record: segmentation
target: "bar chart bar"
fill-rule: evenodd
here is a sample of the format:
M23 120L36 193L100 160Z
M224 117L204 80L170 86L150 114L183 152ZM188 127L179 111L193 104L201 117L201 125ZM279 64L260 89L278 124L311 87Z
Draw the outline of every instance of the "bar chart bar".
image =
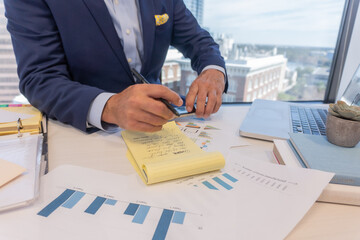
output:
M105 202L106 198L100 197L96 197L95 199L85 211L85 213L93 214L94 215L99 209L103 204Z
M213 180L215 181L226 189L228 190L232 190L230 189L234 188L219 178L218 177L214 177Z
M117 202L117 200L110 199L106 199L105 204L114 206Z
M174 211L172 210L164 209L161 216L154 234L152 240L164 240L168 231Z
M218 188L217 188L209 182L207 181L203 181L202 183L207 187L210 189L214 190L218 190Z
M138 204L130 203L124 213L125 215L129 215L134 216L136 212L140 205Z
M183 224L185 216L185 212L183 212L175 211L172 221L172 223Z
M65 191L54 200L50 203L37 214L44 217L47 217L59 207L67 200L69 199L71 195L75 192L74 190L66 189Z
M61 206L69 209L72 209L81 199L85 194L85 193L77 191L76 192Z
M233 177L227 173L225 173L221 175L225 176L224 177L231 181L235 183L236 182L239 180Z
M138 210L135 215L132 221L134 223L143 224L144 221L150 209L150 206L143 205L139 205L141 206L138 209Z

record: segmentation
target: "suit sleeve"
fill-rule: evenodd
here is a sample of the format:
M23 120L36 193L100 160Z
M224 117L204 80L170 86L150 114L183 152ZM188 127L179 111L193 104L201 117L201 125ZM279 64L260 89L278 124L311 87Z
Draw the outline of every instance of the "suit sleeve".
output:
M31 104L50 117L72 125L84 131L86 130L86 120L90 104L103 90L94 87L83 85L72 80L67 65L66 57L63 49L60 35L50 10L44 1L40 0L4 0L8 23L7 28L11 35L15 54L18 66L18 73L20 80L19 87L21 91Z
M215 65L220 66L226 70L224 60L221 55L218 44L215 43L213 39L208 32L200 27L196 19L186 7L183 0L174 0L173 28L172 39L171 45L172 45L181 51L184 55L186 57L191 59L191 66L199 75L205 67L211 65ZM227 74L225 74L225 79L226 81L224 93L227 91L228 85Z

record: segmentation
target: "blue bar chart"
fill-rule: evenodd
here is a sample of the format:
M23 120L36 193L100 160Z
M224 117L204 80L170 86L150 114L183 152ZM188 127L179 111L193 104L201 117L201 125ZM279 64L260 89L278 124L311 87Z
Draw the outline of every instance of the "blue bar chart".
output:
M106 200L106 198L100 197L96 197L94 201L91 204L85 211L86 213L93 214L93 215L96 214L96 213L100 208Z
M132 216L131 222L138 225L144 224L149 213L152 207L144 204L132 203L117 200L103 197L99 196L95 196L90 204L86 208L83 212L90 215L95 215L101 210L102 206L106 205L115 207L117 203L126 204L125 210L123 212L123 216ZM48 217L61 207L68 210L72 210L87 194L83 192L69 189L65 189L62 193L46 206L36 214L43 217ZM171 224L183 224L186 216L186 212L172 210L168 209L160 209L162 212L159 221L157 222L155 230L152 239L155 240L160 240L165 239ZM158 211L159 209L157 206L156 208Z
M66 189L66 190L53 201L39 212L38 215L45 217L47 217L51 214L66 201L75 193L75 190Z
M239 180L227 173L223 173L223 174L201 182L203 185L209 189L214 190L231 190L235 187L232 185L238 181Z

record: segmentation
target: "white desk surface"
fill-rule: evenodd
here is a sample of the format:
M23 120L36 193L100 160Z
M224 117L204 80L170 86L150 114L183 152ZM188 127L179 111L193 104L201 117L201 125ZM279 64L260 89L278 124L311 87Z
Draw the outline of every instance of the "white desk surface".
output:
M125 174L134 170L125 156L126 152L126 147L119 133L109 134L101 131L91 134L84 133L68 125L63 124L57 121L50 120L49 125L48 141L49 153L49 169L50 171L60 165L69 164L111 172ZM328 239L360 239L360 207L316 202L310 210L286 239L288 240L297 239ZM219 112L212 116L211 120L222 123L223 130L238 136L238 130L242 121L248 110L248 106L244 105L223 105ZM258 159L274 162L272 151L273 144L270 142L239 137L239 142L248 143L249 147L236 148L231 151L239 152L239 157L250 153Z

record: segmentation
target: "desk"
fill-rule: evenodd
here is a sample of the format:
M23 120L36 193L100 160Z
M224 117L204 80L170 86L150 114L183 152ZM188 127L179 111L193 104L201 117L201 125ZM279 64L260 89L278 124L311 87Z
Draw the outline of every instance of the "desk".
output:
M109 134L101 131L91 134L84 133L70 126L51 120L49 123L49 167L50 171L58 166L65 164L69 164L91 168L121 174L128 174L134 171L126 157L126 146L119 133ZM290 240L297 239L360 239L360 207L342 205L316 202L313 206L301 221L286 239ZM244 105L223 105L219 112L211 117L211 121L221 122L224 131L237 136L240 125L247 112L249 107ZM246 152L252 151L252 155L255 155L257 159L274 162L272 151L273 144L270 142L239 137L239 142L248 144L249 147L231 149L240 155L244 157Z

